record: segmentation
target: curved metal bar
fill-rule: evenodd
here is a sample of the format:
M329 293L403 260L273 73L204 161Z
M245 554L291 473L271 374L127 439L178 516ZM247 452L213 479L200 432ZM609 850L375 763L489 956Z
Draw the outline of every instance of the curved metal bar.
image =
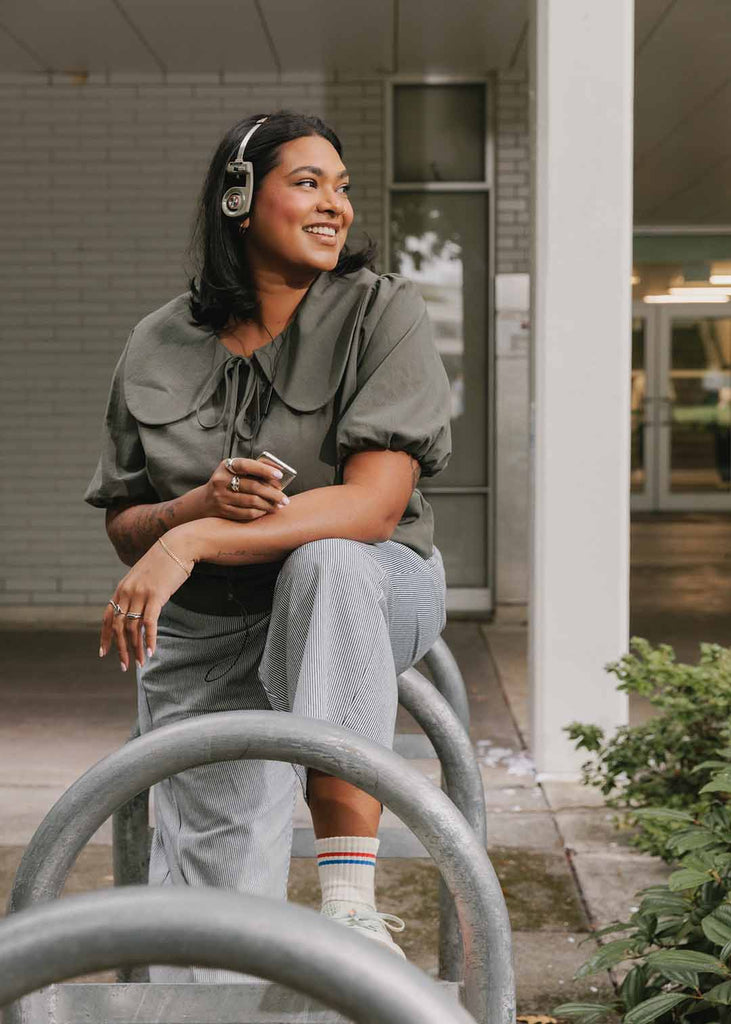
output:
M47 985L91 971L149 963L219 967L258 975L304 993L361 1024L474 1024L473 1018L456 1002L449 999L427 975L380 946L307 909L274 900L208 889L126 887L109 892L86 894L28 910L0 922L0 1006Z
M485 799L482 777L471 741L455 710L429 680L414 668L409 668L399 677L398 686L399 702L419 724L432 743L442 768L446 792L471 825L477 837L485 847L487 841Z
M465 950L464 1004L480 1024L512 1024L514 1017L514 985L509 918L500 886L485 850L468 823L449 798L400 757L346 729L311 719L273 712L249 711L211 714L166 726L132 741L88 770L59 800L40 825L21 862L12 891L9 910L17 910L56 898L80 850L115 808L158 781L189 768L226 760L247 759L280 760L318 769L348 781L391 808L417 836L437 864L457 906Z
M411 667L399 677L399 700L419 724L432 742L442 767L443 788L470 823L483 846L487 843L485 800L481 773L469 736L450 704L431 682L415 669ZM458 981L462 978L463 949L456 906L442 879L439 881L439 977L445 980Z
M470 722L470 714L468 698L464 680L455 658L443 638L441 636L426 654L424 660L433 677L434 684L441 694L445 697L457 714L465 729L469 732Z

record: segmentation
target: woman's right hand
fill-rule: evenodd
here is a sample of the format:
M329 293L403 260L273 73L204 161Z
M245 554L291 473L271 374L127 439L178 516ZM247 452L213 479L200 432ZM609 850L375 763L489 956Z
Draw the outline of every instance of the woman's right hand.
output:
M227 467L227 459L221 462L208 481L201 489L201 517L216 517L243 522L255 520L288 504L290 499L281 491L282 472L268 463L246 458L233 458L230 471ZM230 483L235 476L239 477L238 493L231 490Z

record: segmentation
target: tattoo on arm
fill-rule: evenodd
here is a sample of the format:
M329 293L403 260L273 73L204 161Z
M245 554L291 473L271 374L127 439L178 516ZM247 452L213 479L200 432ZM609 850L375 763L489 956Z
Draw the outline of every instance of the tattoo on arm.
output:
M117 512L107 521L107 532L121 560L128 565L133 565L160 537L177 524L179 499L154 504L129 506Z

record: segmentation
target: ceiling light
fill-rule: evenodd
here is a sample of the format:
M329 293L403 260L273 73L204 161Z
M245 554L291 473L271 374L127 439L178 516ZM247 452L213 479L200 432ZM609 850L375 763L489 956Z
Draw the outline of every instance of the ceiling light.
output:
M661 304L666 303L728 303L729 297L724 291L716 290L708 294L708 291L702 295L694 295L687 292L679 294L667 294L645 295L642 300L647 303Z
M668 289L669 293L672 295L697 298L698 299L709 298L712 302L718 294L726 294L726 289L721 289L713 288L706 286L675 286Z
M711 284L716 285L731 285L731 274L712 274L709 279Z

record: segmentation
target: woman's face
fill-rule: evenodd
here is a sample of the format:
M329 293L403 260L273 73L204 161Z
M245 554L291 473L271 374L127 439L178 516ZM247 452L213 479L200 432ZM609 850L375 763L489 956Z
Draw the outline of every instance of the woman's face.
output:
M334 269L354 216L348 196L349 182L348 173L332 144L320 136L305 136L283 144L279 151L279 163L264 177L255 198L248 226L244 236L248 256L255 266L265 266L271 269L281 266L287 270L325 271Z

